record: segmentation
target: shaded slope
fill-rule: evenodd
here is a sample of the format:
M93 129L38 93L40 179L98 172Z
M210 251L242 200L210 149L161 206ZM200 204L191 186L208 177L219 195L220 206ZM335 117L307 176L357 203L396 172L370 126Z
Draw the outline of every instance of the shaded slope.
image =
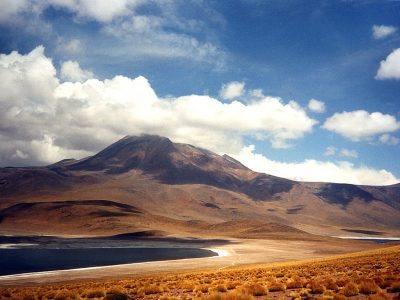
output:
M13 224L22 229L31 225L39 231L44 230L53 222L55 231L65 232L116 233L156 230L165 230L171 232L187 232L189 227L200 228L205 232L240 236L262 236L268 233L272 223L278 223L320 233L319 228L338 230L345 227L352 230L392 232L400 229L400 185L383 187L361 186L345 184L297 182L253 171L227 155L220 156L210 151L185 144L174 143L164 137L144 135L137 137L125 137L95 155L78 161L69 159L42 168L0 168L0 205L4 221L0 225L0 229L13 230ZM220 224L239 221L247 225L237 231L221 226L216 231L207 225ZM81 203L82 199L103 199L117 204L108 206L101 202ZM118 204L131 206L144 213L136 213ZM248 224L253 224L251 228L245 229ZM38 216L38 220L29 216Z
M373 195L360 187L354 185L348 184L335 184L326 184L322 185L320 191L316 193L316 195L332 203L336 204L340 204L346 207L350 202L356 198L360 199L367 202L371 201L375 198Z
M220 156L210 151L185 144L172 143L169 139L157 136L144 135L139 137L126 137L113 144L97 154L86 159L68 166L68 170L103 171L110 174L119 174L134 169L140 169L146 173L154 175L155 179L167 184L203 184L243 193L257 200L267 200L277 193L289 191L295 183L289 180L269 175L256 173L252 171L234 159L226 155Z

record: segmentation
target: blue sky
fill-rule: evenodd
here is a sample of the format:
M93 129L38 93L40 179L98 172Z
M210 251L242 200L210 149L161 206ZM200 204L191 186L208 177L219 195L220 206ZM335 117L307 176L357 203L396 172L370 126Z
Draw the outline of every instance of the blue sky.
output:
M400 1L368 0L327 1L275 0L196 1L86 0L51 0L47 1L7 0L0 3L0 87L4 92L0 99L3 120L0 124L0 165L46 164L67 156L81 157L91 154L124 135L146 133L167 135L175 141L187 142L238 158L251 168L279 176L310 181L329 181L365 184L393 184L400 179L400 49ZM29 73L28 68L38 71Z

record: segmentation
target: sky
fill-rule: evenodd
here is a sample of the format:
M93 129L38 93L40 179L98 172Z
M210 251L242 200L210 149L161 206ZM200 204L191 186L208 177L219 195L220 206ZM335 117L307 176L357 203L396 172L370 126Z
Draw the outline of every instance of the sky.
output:
M316 181L374 185L391 185L400 181L400 1L389 0L115 0L0 0L0 166L36 166L50 164L65 158L82 158L93 154L126 135L155 134L169 137L172 141L187 143L232 156L256 171L302 181Z

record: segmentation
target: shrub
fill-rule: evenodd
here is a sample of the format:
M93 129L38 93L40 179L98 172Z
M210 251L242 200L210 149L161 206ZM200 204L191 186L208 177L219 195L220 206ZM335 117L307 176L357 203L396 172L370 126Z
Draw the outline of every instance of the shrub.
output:
M214 293L203 299L210 300L254 300L254 297L251 295L243 291L232 291L228 293Z
M219 292L223 292L221 293L227 292L227 289L224 285L220 284L216 287L216 290Z
M252 283L254 284L249 284L245 286L244 291L251 295L256 296L260 296L267 295L268 293L268 289L260 284L256 283Z
M185 281L184 283L183 281L182 288L185 292L191 292L193 291L195 287L193 282L188 281Z
M146 295L157 294L163 292L163 291L158 285L152 284L146 284L140 291ZM139 294L139 291L138 292Z
M284 291L286 290L286 286L283 283L279 282L272 282L269 286L269 291L271 292Z
M333 296L333 300L346 300L347 298L347 297L341 294L336 294L334 295Z
M52 291L48 291L45 295L45 299L51 299L55 298L56 294L56 292Z
M100 289L92 289L94 290L90 290L85 293L85 296L88 298L95 298L104 297L105 295L104 290Z
M104 300L125 300L129 299L129 297L126 293L120 292L114 292L116 293L107 294L104 298Z
M287 285L287 289L298 289L303 287L303 283L302 279L298 276L294 276L288 281L286 285Z
M359 292L366 295L373 294L377 293L379 290L379 288L377 284L371 279L361 279L359 283Z
M396 280L398 281L395 281L391 283L389 288L388 291L392 293L395 293L400 292L400 280Z
M327 290L337 291L339 288L334 279L332 278L327 278L326 280L325 278L324 285Z
M200 286L196 286L195 291L201 291L203 293L207 293L209 289L208 285L198 285Z
M308 284L308 286L310 289L310 293L313 294L321 294L325 291L325 287L324 286L321 282L313 280Z
M228 290L232 290L236 288L238 286L240 286L240 282L236 281L229 281L227 284L227 288Z
M75 300L79 295L78 293L73 291L67 290L61 290L59 291L58 291L53 299L56 300Z
M301 296L299 292L292 291L290 292L289 292L288 296L291 297L292 300L300 300L301 298Z
M351 282L350 282L346 284L342 291L344 295L348 297L357 295L359 294L359 290L357 285L355 283Z
M391 297L385 294L381 293L376 293L378 294L373 294L369 295L369 300L387 300L391 299Z

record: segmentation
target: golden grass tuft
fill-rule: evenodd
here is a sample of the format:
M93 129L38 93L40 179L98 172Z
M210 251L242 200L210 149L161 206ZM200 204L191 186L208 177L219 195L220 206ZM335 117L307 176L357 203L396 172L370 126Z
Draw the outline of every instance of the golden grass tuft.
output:
M323 294L325 290L325 288L321 281L316 280L312 280L307 286L310 290L310 293L313 294Z
M300 277L296 275L289 279L287 283L286 282L287 288L288 289L298 289L303 287L304 285L303 281Z
M400 280L396 280L398 281L393 281L390 285L390 287L388 289L389 292L394 293L400 292Z
M376 284L374 280L367 278L362 278L364 279L360 279L359 282L358 286L359 288L359 292L366 295L378 293L376 292L380 291L380 289L378 285Z
M376 294L373 294L369 295L369 300L390 300L393 298L388 295L381 292L380 292Z
M268 288L270 292L275 292L284 291L286 290L286 286L282 283L280 282L275 281L271 282L269 286L268 287Z
M78 292L74 291L66 290L61 290L57 292L53 299L56 300L71 300L80 299L77 297L80 297Z
M243 289L241 289L245 294L249 294L255 296L260 296L267 295L268 293L268 288L258 283L253 283L249 284L246 284Z
M357 285L353 282L350 282L346 284L342 291L345 296L347 297L354 296L359 294L359 290Z

